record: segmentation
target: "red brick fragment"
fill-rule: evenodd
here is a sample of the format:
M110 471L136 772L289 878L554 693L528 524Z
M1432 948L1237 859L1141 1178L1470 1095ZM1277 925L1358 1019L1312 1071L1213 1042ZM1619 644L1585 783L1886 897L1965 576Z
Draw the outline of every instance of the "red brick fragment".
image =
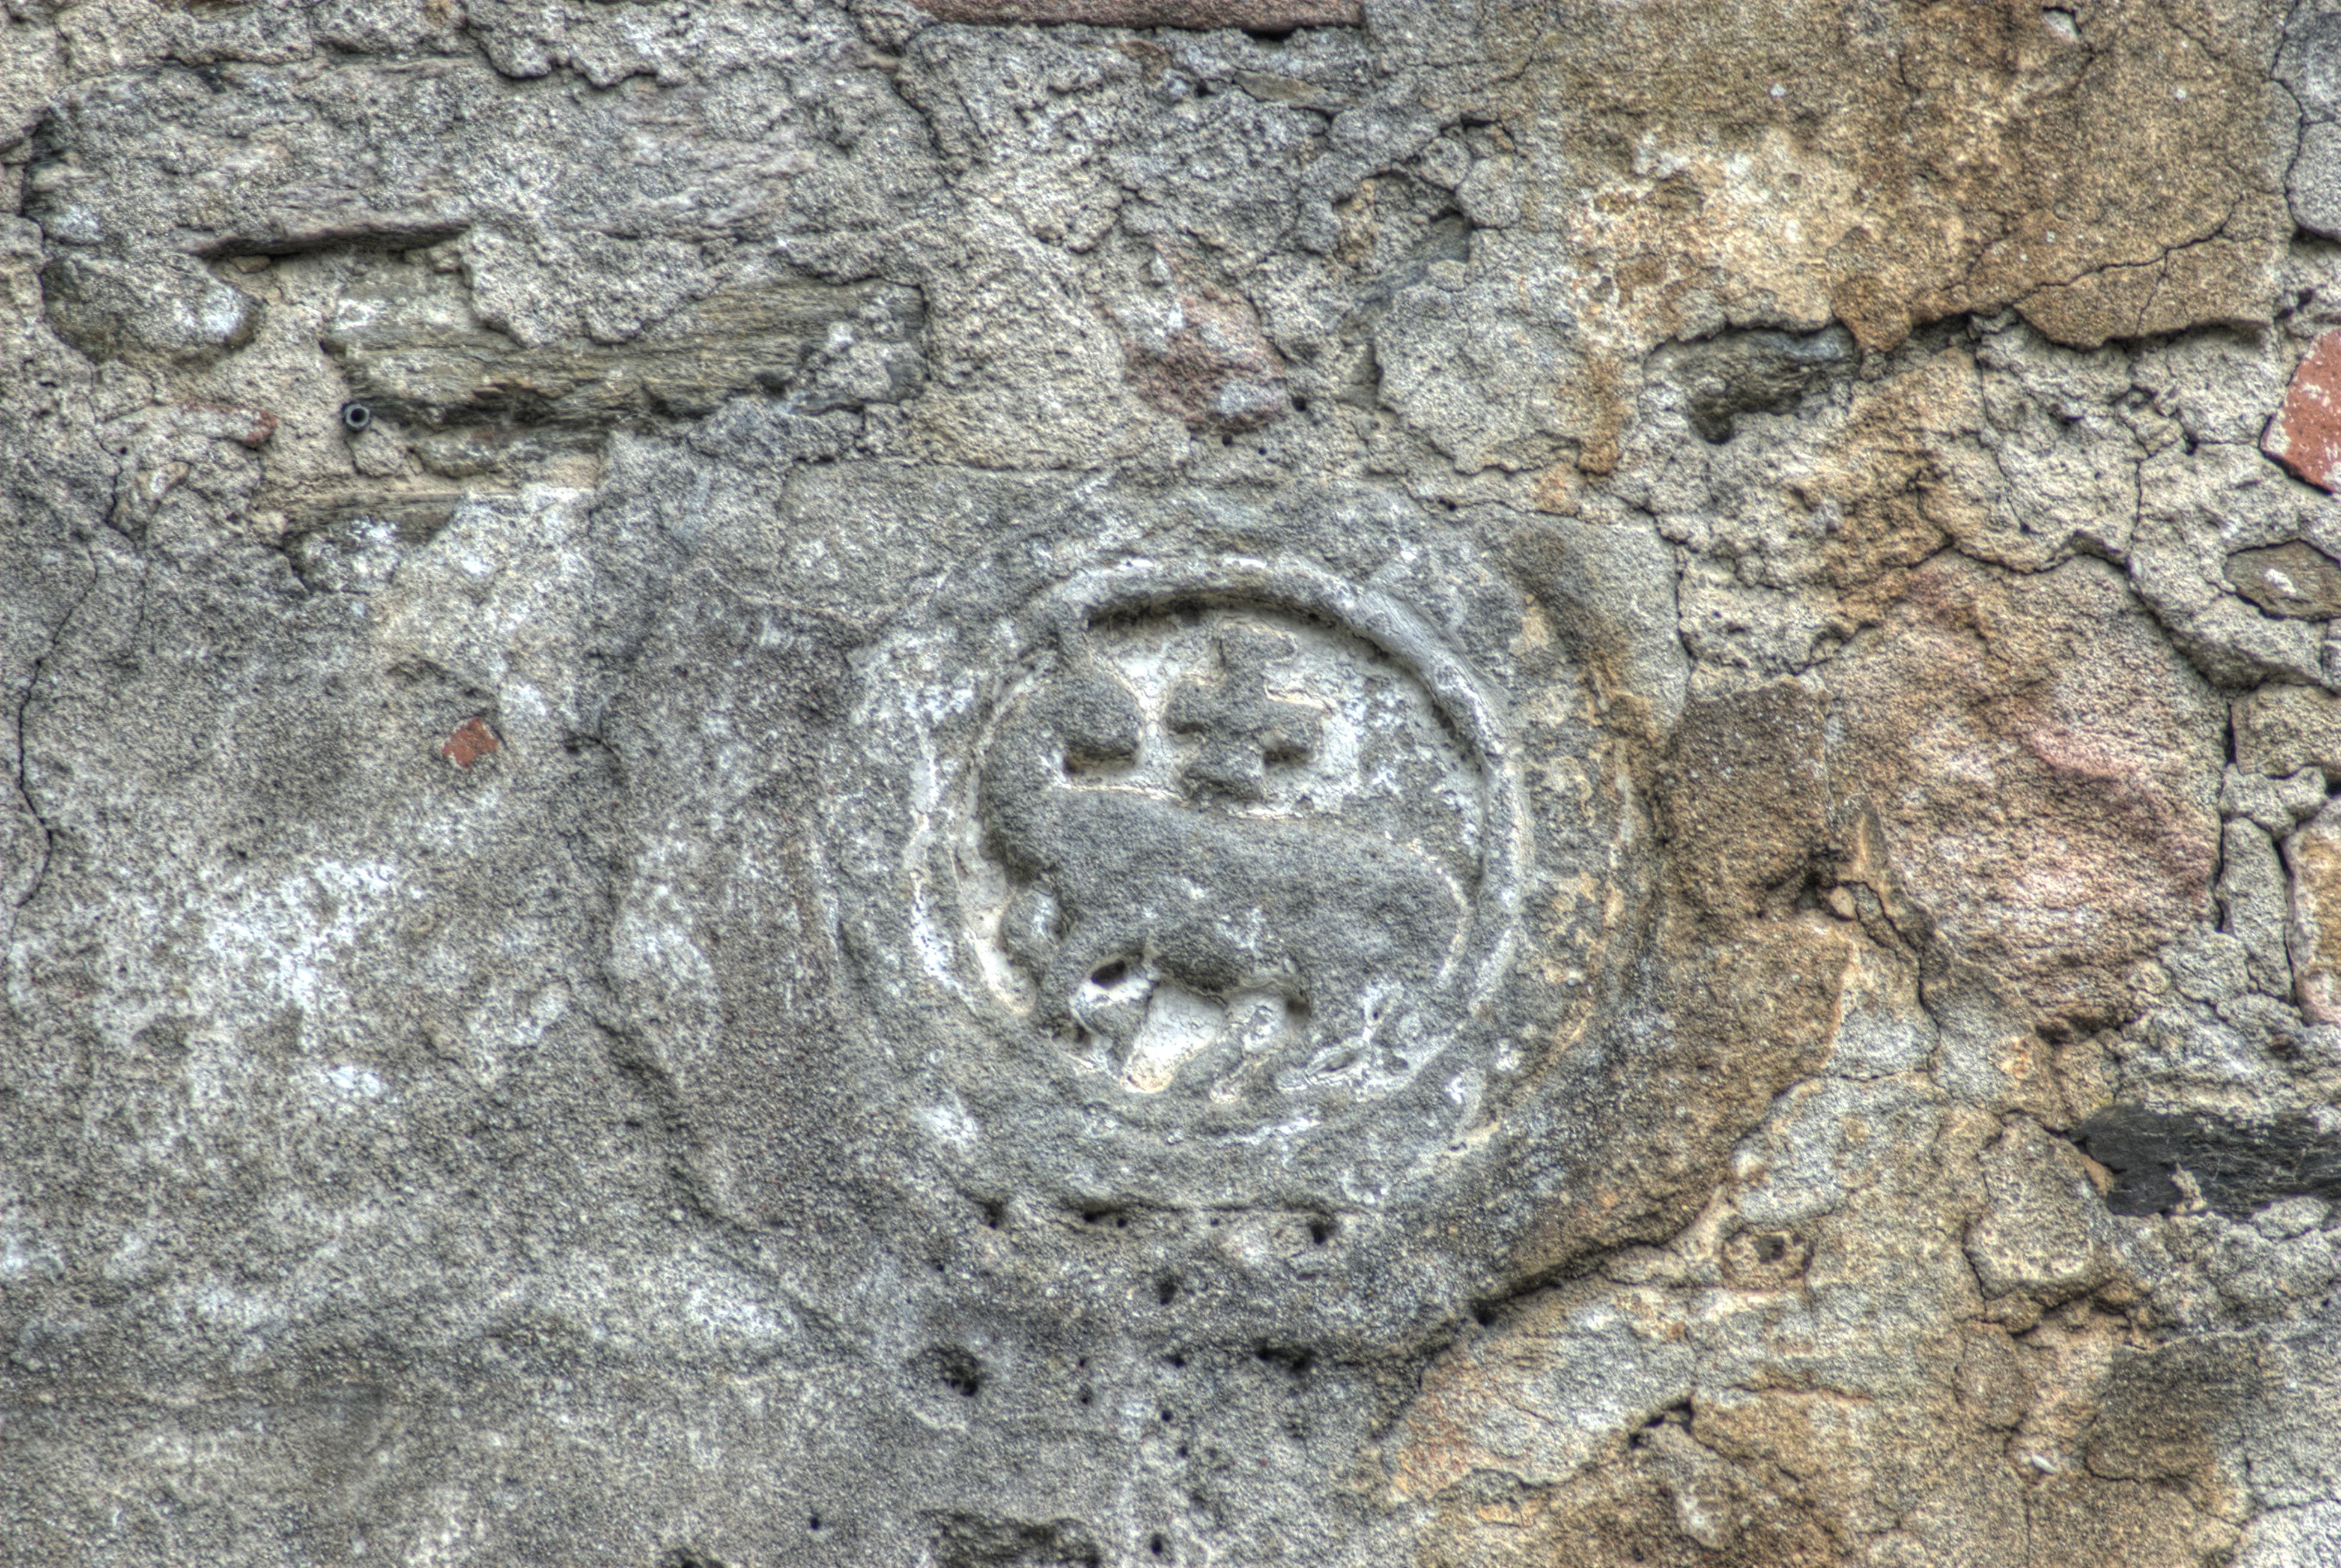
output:
M1081 24L1134 27L1166 27L1193 30L1239 28L1280 34L1305 26L1359 26L1363 23L1362 0L915 0L929 14L949 22L1014 24Z
M457 727L441 749L441 755L461 768L467 768L479 759L499 749L501 741L482 716L474 715Z
M2282 407L2262 437L2262 451L2301 479L2330 492L2341 488L2341 330L2320 335L2292 377Z
M1193 426L1235 431L1252 429L1292 412L1282 362L1262 332L1248 303L1208 288L1179 296L1180 328L1156 342L1131 342L1126 349L1132 383L1144 399Z

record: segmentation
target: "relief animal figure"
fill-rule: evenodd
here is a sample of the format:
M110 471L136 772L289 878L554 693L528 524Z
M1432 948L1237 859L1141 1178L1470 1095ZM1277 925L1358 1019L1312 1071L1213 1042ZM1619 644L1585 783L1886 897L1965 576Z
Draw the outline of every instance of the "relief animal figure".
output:
M1334 822L1237 815L1207 797L1259 798L1250 789L1220 788L1231 776L1228 752L1244 742L1248 710L1255 736L1273 728L1258 715L1295 710L1258 695L1259 653L1222 642L1229 680L1218 696L1182 688L1169 704L1171 728L1194 730L1196 711L1221 719L1182 780L1193 804L1080 771L1135 758L1145 721L1139 698L1101 663L1078 651L1001 724L979 773L979 810L998 853L1029 890L1054 899L1053 930L1023 941L1039 978L1036 1024L1066 1034L1077 1024L1072 1003L1086 979L1130 967L1220 999L1246 988L1278 992L1302 1029L1279 1054L1339 1056L1341 1043L1363 1040L1395 990L1418 996L1439 976L1465 913L1458 889L1425 857ZM1307 753L1285 722L1271 736L1270 758L1286 761ZM1250 706L1227 693L1242 675L1251 678ZM1190 1078L1225 1072L1229 1062L1192 1064Z

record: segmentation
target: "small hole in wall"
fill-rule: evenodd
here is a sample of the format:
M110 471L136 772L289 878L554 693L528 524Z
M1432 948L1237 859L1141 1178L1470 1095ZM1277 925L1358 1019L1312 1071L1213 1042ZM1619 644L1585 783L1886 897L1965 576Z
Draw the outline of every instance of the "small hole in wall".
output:
M974 1399L982 1389L984 1379L981 1363L970 1352L959 1347L948 1347L935 1353L930 1365L943 1387L964 1398Z
M1309 407L1309 399L1305 396L1297 395L1292 400L1293 407L1296 412L1306 412Z
M1078 1403L1084 1406L1091 1404L1094 1399L1093 1390L1084 1388L1078 1394Z
M986 1201L981 1206L982 1221L986 1228L996 1230L1001 1228L1004 1219L1005 1205L997 1201Z
M816 1513L808 1516L807 1526L810 1531L818 1532L823 1528L823 1522L821 1516Z
M1129 967L1126 961L1118 958L1109 962L1092 973L1090 979L1101 988L1111 988L1129 974Z
M1313 1366L1314 1353L1304 1347L1262 1345L1256 1352L1257 1358L1263 1363L1279 1367L1296 1377L1305 1377Z
M1150 1554L1159 1558L1166 1555L1167 1544L1166 1538L1158 1533L1151 1537L1149 1543Z
M1689 1428L1691 1414L1689 1399L1684 1398L1660 1410L1646 1421L1629 1438L1630 1445L1639 1448L1646 1448L1652 1443L1651 1434L1666 1427Z
M1178 1295L1179 1289L1178 1282L1174 1279L1166 1276L1157 1283L1157 1296L1158 1304L1166 1306L1172 1304Z
M1776 1233L1769 1233L1758 1236L1754 1245L1756 1253L1759 1260L1767 1264L1778 1262L1787 1253L1788 1247L1787 1238Z
M1320 1246L1327 1244L1332 1233L1332 1223L1329 1220L1319 1218L1311 1221L1309 1226L1309 1235L1311 1245Z

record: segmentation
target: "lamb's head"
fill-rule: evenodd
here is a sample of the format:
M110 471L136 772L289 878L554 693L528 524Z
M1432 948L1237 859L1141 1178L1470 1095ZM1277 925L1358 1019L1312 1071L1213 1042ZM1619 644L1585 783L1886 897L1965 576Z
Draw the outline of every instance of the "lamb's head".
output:
M1136 695L1097 662L1076 653L1012 710L993 739L980 774L982 810L991 834L1011 863L1028 868L1049 861L1053 815L1060 808L1067 767L1095 766L1130 759L1136 756L1145 719Z
M1091 659L1076 657L1041 686L1028 701L1027 713L1031 721L1050 731L1066 764L1096 765L1129 760L1137 755L1145 719L1135 693L1102 666Z

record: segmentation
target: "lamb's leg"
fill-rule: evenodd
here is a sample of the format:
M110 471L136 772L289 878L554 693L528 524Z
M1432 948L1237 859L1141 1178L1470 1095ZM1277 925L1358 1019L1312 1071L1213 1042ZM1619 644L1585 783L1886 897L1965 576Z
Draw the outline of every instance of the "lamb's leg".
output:
M1258 1092L1257 1074L1249 1072L1241 1034L1231 1026L1224 1027L1218 1039L1180 1068L1175 1085L1182 1092L1207 1096L1221 1101L1256 1098Z
M1082 923L1068 930L1042 970L1034 1022L1051 1032L1071 1035L1078 1024L1071 1008L1073 997L1093 971L1111 958L1126 955L1127 943L1094 923Z
M1048 889L1035 883L1021 888L1011 897L1001 917L1001 938L1011 957L1035 973L1044 968L1058 943L1053 931L1059 916L1058 903Z
M1337 966L1312 966L1303 968L1300 994L1290 1005L1303 1014L1291 1046L1280 1055L1280 1066L1301 1066L1313 1073L1339 1071L1354 1062L1366 1025L1363 990L1368 982L1365 974Z

